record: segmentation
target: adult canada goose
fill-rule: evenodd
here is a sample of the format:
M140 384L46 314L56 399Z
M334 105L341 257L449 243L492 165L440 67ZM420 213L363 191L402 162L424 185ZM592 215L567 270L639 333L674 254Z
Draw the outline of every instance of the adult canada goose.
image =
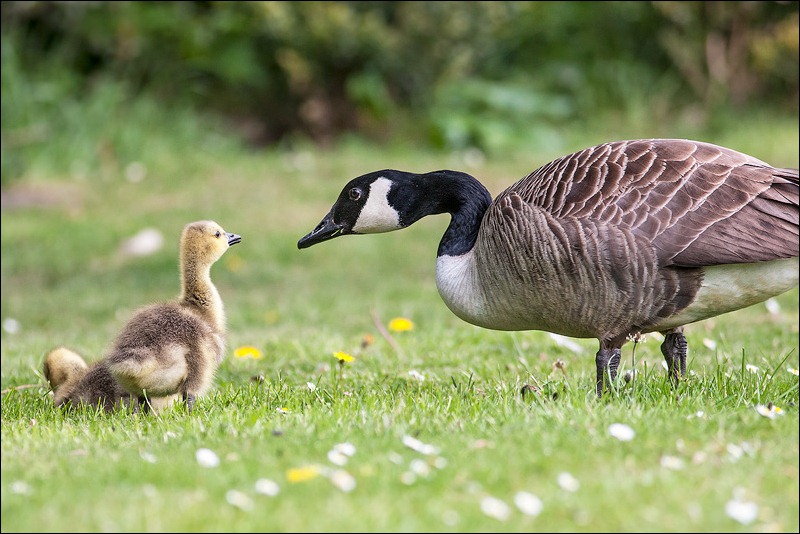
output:
M708 143L675 139L615 141L591 147L548 163L499 194L494 200L482 184L466 173L444 170L422 174L383 169L350 180L320 224L297 243L301 249L341 235L385 232L407 227L426 215L449 213L452 218L439 244L436 271L437 288L446 305L461 319L482 327L499 330L543 330L567 336L598 339L596 392L601 396L606 378L615 379L623 344L636 335L657 331L666 335L661 348L674 379L685 374L687 350L684 325L752 305L798 285L798 170L777 168L748 155Z
M224 355L226 330L226 323L223 302L210 277L210 268L231 246L242 241L239 235L225 232L221 226L212 221L198 221L186 225L181 234L180 251L181 294L177 300L148 306L135 313L118 335L104 362L111 374L128 392L137 397L144 410L148 409L147 399L179 394L185 401L190 413L196 398L208 390L212 383L215 372Z

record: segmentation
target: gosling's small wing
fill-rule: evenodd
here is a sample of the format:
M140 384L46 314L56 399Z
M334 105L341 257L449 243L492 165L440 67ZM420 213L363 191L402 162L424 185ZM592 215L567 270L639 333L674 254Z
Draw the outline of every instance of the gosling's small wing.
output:
M524 202L543 209L557 219L576 219L626 230L651 242L661 266L697 267L730 263L746 263L798 256L798 174L796 170L778 169L745 154L706 143L669 139L652 139L609 143L592 147L556 160L538 169L500 194L494 203L508 207L508 196L519 195Z

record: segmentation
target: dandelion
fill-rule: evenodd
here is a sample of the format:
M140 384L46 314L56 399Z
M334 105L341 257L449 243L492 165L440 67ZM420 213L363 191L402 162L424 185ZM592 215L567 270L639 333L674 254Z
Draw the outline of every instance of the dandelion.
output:
M315 478L321 473L316 466L310 465L297 468L290 468L286 473L287 482L296 483L305 482Z
M608 431L611 436L616 438L621 441L631 441L635 436L635 432L630 426L623 424L619 423L615 423L608 426Z
M494 497L486 496L481 500L480 507L482 512L488 516L501 521L505 521L510 516L510 507L503 501Z
M242 510L248 511L253 509L253 502L251 498L246 494L240 491L236 490L230 490L226 492L226 501L233 506Z
M196 459L198 463L203 467L209 468L213 468L219 466L220 460L216 453L211 450L207 448L201 448L196 451Z
M236 348L234 352L234 357L238 359L251 358L257 360L263 358L263 354L259 349L253 346L241 346Z
M347 353L340 351L333 353L333 356L342 364L352 362L353 362L355 358L351 355Z
M747 364L746 366L746 370L751 373L758 373L759 371L759 367L756 366L751 364Z
M259 478L255 483L255 489L256 493L269 496L275 496L279 493L280 489L279 485L273 480L264 478Z
M577 491L580 487L580 482L573 475L568 472L561 472L557 478L557 483L562 489L566 491L573 492Z
M388 324L388 330L396 332L401 332L413 330L414 326L413 322L407 318L401 317L397 317L390 320Z
M514 502L517 507L523 514L531 516L538 516L541 512L543 508L543 503L536 495L523 491L518 491L514 497Z

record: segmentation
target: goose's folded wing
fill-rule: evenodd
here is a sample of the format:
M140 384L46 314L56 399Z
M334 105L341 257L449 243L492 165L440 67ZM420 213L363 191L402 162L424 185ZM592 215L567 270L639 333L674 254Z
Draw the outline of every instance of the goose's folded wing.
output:
M661 265L692 267L731 263L746 263L798 256L798 174L796 170L776 169L759 160L735 151L704 143L682 140L637 140L604 144L558 159L540 168L499 195L496 203L511 194L518 194L525 202L544 209L554 217L584 219L627 229L651 242Z

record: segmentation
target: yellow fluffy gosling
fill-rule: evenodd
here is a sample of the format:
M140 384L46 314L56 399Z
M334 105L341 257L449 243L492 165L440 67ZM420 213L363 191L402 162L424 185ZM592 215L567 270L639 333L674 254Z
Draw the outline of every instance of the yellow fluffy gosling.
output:
M225 232L221 226L212 221L199 221L187 224L181 235L180 250L181 295L177 300L148 306L136 312L119 334L104 361L111 374L127 391L138 399L144 410L148 408L148 399L180 394L191 413L196 397L210 389L217 368L224 355L226 328L225 314L222 300L210 277L210 269L229 247L241 241L240 235Z

